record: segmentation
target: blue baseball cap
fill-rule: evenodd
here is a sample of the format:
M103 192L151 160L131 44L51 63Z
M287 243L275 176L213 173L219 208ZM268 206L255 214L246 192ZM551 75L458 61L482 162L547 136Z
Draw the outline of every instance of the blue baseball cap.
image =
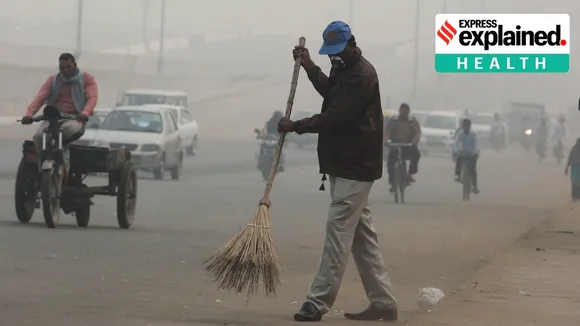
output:
M349 25L341 21L333 21L325 29L322 34L323 40L323 44L320 49L319 52L320 55L334 55L339 53L343 51L352 35Z

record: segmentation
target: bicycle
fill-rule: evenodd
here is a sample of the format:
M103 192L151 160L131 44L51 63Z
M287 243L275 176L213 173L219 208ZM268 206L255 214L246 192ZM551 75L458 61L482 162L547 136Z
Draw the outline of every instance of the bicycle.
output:
M462 189L462 196L464 201L468 201L470 199L470 195L472 191L472 171L470 165L470 155L459 154L457 157L462 159L461 177Z
M405 203L405 190L409 183L409 177L406 166L406 162L403 158L402 147L410 147L413 145L409 143L388 143L387 145L389 149L396 148L398 152L398 156L397 161L395 164L395 174L393 180L394 195L395 203L399 203L399 198L401 203Z

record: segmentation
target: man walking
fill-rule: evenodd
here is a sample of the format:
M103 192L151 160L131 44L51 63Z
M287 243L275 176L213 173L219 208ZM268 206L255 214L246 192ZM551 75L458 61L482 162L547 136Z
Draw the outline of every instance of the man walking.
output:
M383 121L378 78L375 68L362 56L348 25L339 20L329 24L322 34L324 42L318 54L329 56L332 66L329 78L313 62L306 47L296 47L293 51L293 57L302 56L302 65L314 87L324 99L320 114L294 122L284 117L279 123L279 132L318 133L318 155L321 174L329 175L331 200L326 228L326 236L319 270L311 285L306 301L294 316L296 321L320 321L322 317L332 306L335 301L351 250L367 296L372 304L361 313L345 313L346 318L356 320L384 320L393 321L398 319L397 306L378 243L376 232L372 224L368 196L374 181L382 177L383 141Z

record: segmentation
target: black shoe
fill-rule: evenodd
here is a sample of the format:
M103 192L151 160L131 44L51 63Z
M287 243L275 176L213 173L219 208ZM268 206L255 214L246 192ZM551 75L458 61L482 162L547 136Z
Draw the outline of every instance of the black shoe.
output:
M381 309L371 304L367 309L359 313L345 313L344 316L346 319L364 321L374 321L378 320L389 321L398 321L398 311L397 307L394 307L386 309Z
M322 314L314 304L310 302L307 302L303 303L299 311L298 312L294 314L294 319L295 321L306 322L316 322L321 321L322 318Z

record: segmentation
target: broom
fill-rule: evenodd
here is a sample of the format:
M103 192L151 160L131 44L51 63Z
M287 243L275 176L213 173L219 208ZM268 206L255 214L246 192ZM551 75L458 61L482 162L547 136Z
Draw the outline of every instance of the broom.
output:
M282 262L276 249L271 235L269 209L271 205L270 194L272 186L278 168L286 133L282 133L279 139L273 162L263 197L260 201L256 214L250 223L233 238L214 252L212 256L203 262L205 269L210 275L210 281L216 283L219 289L234 291L238 293L245 291L248 296L257 294L261 283L264 288L266 296L276 295L276 288L280 283ZM286 108L285 117L290 117L295 96L302 57L297 57L295 61L290 90ZM305 37L300 37L299 42L300 47L305 45Z

